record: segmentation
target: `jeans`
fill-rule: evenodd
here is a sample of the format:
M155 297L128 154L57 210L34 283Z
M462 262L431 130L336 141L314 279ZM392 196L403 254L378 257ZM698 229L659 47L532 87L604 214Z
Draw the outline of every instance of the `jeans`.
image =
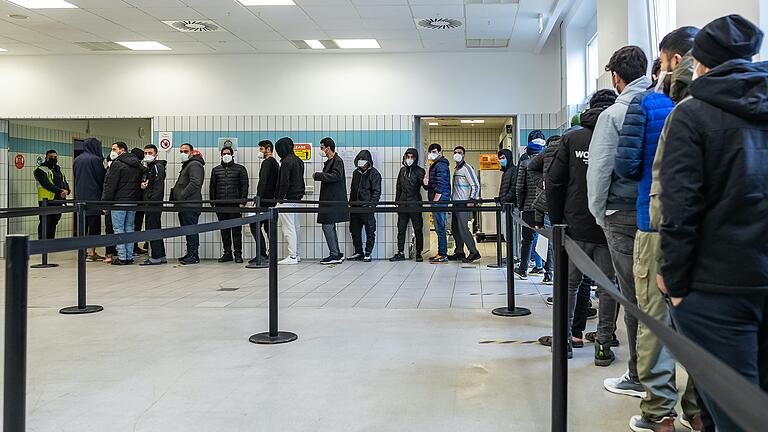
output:
M398 213L398 221L397 223L398 233L397 237L398 247L397 251L401 253L405 252L405 237L409 220L411 223L413 228L415 240L416 253L420 255L423 250L423 245L424 241L423 234L423 217L421 213Z
M619 286L623 295L630 301L637 304L633 271L633 254L635 237L637 230L637 211L620 211L606 216L606 224L605 233ZM628 313L624 313L624 319L627 329L630 358L628 364L630 378L635 382L639 381L637 370L637 336L638 322L636 318ZM605 299L605 314L617 313L618 305L613 298ZM611 297L601 295L601 314L603 311L604 297ZM611 340L601 340L603 344Z
M434 226L437 237L438 245L438 256L447 256L447 251L448 247L447 243L446 222L446 218L447 216L445 211L433 211L432 213ZM433 205L441 207L447 207L447 205L437 202Z
M569 329L571 329L576 321L576 314L580 301L583 309L584 296L583 289L586 278L573 262L569 260L568 277L569 299ZM610 298L615 306L615 301L606 293L602 287L598 286L599 296L599 308L596 340L605 343L612 340L615 329L615 308L603 307L606 300ZM607 245L578 241L574 242L593 260L601 271L610 279L614 278L614 271L609 250ZM588 309L590 287L586 287L586 308ZM579 337L572 329L570 336Z
M134 232L134 225L135 211L121 210L112 210L111 213L113 228L115 234L132 233ZM118 258L122 261L127 261L133 258L133 244L118 244L117 246Z
M264 220L258 223L253 223L249 225L250 231L255 241L258 235L261 241L259 253L263 256L267 256L267 252L269 229L270 220ZM268 235L265 238L264 232Z
M350 222L349 227L351 234L354 248L354 252L362 254L364 252L369 256L372 252L375 244L376 230L376 220L374 214L358 213L352 213L350 216ZM363 251L362 235L363 227L365 230L366 239L365 246L365 250Z
M161 219L162 212L145 212L145 224L147 230L159 229L162 228ZM157 240L153 240L149 242L150 246L150 258L157 259L165 258L166 254L163 239L159 239Z
M179 222L181 226L195 225L197 224L201 213L194 211L182 211L178 213ZM187 256L197 256L199 251L199 234L186 235Z
M338 237L335 223L329 223L327 224L322 224L322 229L331 257L337 257L341 255L338 242Z
M279 218L282 228L283 235L286 241L289 257L295 258L299 257L298 248L299 239L300 221L298 213L280 213ZM283 208L294 208L299 207L299 203L282 203L277 206Z
M724 294L696 291L691 291L680 304L672 309L672 315L680 332L744 376L748 380L768 392L768 294L740 294L732 293ZM701 393L702 399L714 419L718 432L737 432L744 431L705 393Z
M464 247L466 243L467 248L471 254L479 253L476 246L473 236L468 227L468 223L471 215L471 213L467 211L463 211L459 212L452 212L452 219L451 228L455 243L455 249L454 253L464 253ZM465 209L467 208L462 206L461 209Z
M42 226L42 222L43 218L46 218L46 228L45 239L54 239L57 227L57 225L61 218L61 214L51 214L47 215L40 215L39 217L40 221L38 227L38 239L43 239ZM48 207L54 207L49 202ZM42 206L42 202L40 202L38 206Z
M520 227L522 232L521 253L520 266L518 272L522 274L527 274L528 270L528 264L535 252L534 248L538 239L538 233L535 231L524 226ZM553 263L552 259L553 255L552 250L552 243L549 242L548 247L548 251L546 263L544 263L544 268L551 277L553 269ZM531 226L535 225L535 211L522 211L522 219ZM548 225L548 217L545 221L545 226ZM539 262L537 266L541 265Z
M236 226L236 227L220 230L224 254L233 254L233 243L234 245L234 254L240 256L242 255L242 226ZM218 220L221 221L240 218L241 217L241 213L217 213Z

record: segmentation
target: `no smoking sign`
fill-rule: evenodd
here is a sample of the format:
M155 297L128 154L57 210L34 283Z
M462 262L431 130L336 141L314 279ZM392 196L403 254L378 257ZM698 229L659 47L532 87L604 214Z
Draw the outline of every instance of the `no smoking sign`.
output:
M159 132L158 143L160 148L165 151L169 151L173 146L173 132Z

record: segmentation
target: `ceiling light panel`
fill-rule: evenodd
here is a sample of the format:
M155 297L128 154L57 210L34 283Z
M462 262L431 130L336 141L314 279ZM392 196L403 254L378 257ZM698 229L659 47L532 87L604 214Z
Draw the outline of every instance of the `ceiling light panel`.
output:
M7 52L7 49L1 48L0 47L0 52Z
M325 49L326 47L318 40L304 40L305 43L312 49Z
M486 120L482 119L462 119L461 122L463 124L484 124Z
M131 50L138 51L155 51L170 50L172 49L158 42L154 41L133 41L119 42L119 41L114 43L116 43L127 48Z
M335 39L334 41L339 48L344 49L377 49L381 48L377 40L373 39Z
M245 6L295 6L295 2L292 0L237 0Z

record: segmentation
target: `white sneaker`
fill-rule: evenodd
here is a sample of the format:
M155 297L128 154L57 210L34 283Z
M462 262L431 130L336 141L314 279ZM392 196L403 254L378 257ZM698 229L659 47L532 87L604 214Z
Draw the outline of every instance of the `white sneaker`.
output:
M604 380L604 388L608 391L617 394L641 398L645 398L646 394L645 389L639 382L632 381L627 371L624 375L618 378L610 378Z
M299 264L300 261L295 257L294 257L289 256L278 262L278 265L295 265Z

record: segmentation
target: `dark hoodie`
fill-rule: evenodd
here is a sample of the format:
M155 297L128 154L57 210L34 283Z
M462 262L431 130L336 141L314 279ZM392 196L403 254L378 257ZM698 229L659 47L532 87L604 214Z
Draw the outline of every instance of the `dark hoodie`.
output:
M279 179L275 196L276 200L301 200L304 196L305 192L304 173L304 162L296 156L293 151L294 143L290 138L285 137L278 140L275 144L275 149L281 160L279 175Z
M132 153L126 152L119 155L112 163L105 179L102 197L102 201L135 201L139 200L140 183L142 176L143 168L138 158Z
M144 179L148 182L148 186L143 191L143 201L162 201L164 198L164 184L166 176L166 160L156 160L153 162L148 164L144 177Z
M748 293L768 293L768 125L768 62L753 63L746 60L738 59L723 63L694 81L690 88L691 98L683 100L670 115L668 131L661 167L661 198L663 217L660 231L663 255L661 271L671 296L682 297L692 290L731 294Z
M367 150L363 150L359 152L354 161L356 168L353 173L350 191L350 201L364 201L379 202L381 195L381 189L382 177L378 170L374 167L371 153ZM364 172L358 167L358 163L361 159L367 161L367 165Z
M182 164L182 168L175 184L171 191L171 201L198 201L202 200L202 190L205 174L205 162L201 154L197 151L193 151L189 159ZM200 206L200 204L192 204L189 206Z
M417 149L413 148L408 148L403 155L402 162L403 166L399 172L396 183L396 190L395 201L421 202L423 199L421 193L423 187L423 182L426 172L419 164L419 158ZM412 155L416 160L410 167L405 164L406 156Z
M89 138L84 141L83 145L84 151L74 159L73 164L74 186L74 197L76 200L97 201L101 199L102 195L106 171L102 147L102 143L97 138ZM89 215L94 215L98 214L98 210L93 211L88 211Z
M511 203L515 208L516 204L516 186L517 166L513 164L514 156L511 150L507 149L501 149L498 153L499 156L504 155L507 162L506 167L501 167L502 175L500 185L498 202L502 204Z

